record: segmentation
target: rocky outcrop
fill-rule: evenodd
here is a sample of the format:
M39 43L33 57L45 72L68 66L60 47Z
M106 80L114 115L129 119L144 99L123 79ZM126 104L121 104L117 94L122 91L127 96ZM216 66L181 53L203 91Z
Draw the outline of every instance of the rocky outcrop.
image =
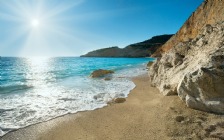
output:
M161 54L168 51L169 50L173 47L177 45L181 42L184 42L189 41L193 39L199 34L200 30L208 24L215 24L220 21L223 21L224 19L224 1L222 0L205 0L203 3L190 17L176 34L160 48L151 56L156 57L161 57Z
M224 72L223 70L219 70L212 68L208 67L204 68L202 67L190 73L187 73L181 81L177 89L178 94L181 99L186 102L187 106L191 108L202 110L204 111L217 112L221 113L224 112ZM224 58L223 61L224 63Z
M111 70L106 70L98 69L100 70L96 70L91 73L90 77L95 78L103 77L109 74L111 74L115 72Z
M82 57L113 57L117 55L117 54L121 54L120 51L121 53L121 49L116 46L113 47L105 48L93 51L90 52L86 54L81 56Z
M151 39L138 43L130 45L124 48L113 47L101 49L90 52L85 55L80 56L83 57L148 57L152 54L168 40L170 39L172 35L163 35L159 36L156 36L151 38Z
M159 88L159 89L164 95L168 95L177 94L189 107L200 110L219 113L224 113L224 23L223 21L212 25L208 24L198 32L198 35L194 39L184 42L180 42L173 47L154 63L150 68L150 77L153 85ZM221 0L220 3L224 3ZM202 5L206 6L205 4Z

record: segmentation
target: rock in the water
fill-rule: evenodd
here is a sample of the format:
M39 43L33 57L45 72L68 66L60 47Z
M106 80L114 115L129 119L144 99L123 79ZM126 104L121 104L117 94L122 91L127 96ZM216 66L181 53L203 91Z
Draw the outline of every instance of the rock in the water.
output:
M100 93L98 94L93 96L93 99L98 100L104 100L104 98L106 94L104 93Z
M111 77L107 77L103 79L106 81L108 81L112 79Z
M106 75L111 74L113 74L115 72L111 70L107 70L99 69L100 70L96 70L91 73L90 77L94 78L103 77Z
M114 101L116 103L123 103L127 100L124 98L115 98Z

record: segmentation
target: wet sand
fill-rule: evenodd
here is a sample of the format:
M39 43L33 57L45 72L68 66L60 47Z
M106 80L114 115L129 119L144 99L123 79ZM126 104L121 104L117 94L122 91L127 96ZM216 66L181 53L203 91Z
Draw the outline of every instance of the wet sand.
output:
M0 139L7 140L150 140L189 139L220 139L223 133L223 138L224 136L224 117L220 115L211 114L187 108L181 100L176 96L169 96L169 97L161 95L157 89L151 86L147 74L134 78L133 80L136 85L136 88L132 90L127 99L126 102L122 103L109 105L106 107L92 111L80 112L81 113L67 115L45 122L29 126L7 134Z

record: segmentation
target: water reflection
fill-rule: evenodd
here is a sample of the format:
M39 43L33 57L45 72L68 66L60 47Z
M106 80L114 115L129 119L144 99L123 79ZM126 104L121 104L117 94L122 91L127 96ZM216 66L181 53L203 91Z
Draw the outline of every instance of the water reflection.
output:
M42 88L48 86L49 86L50 82L54 82L55 80L55 75L52 71L52 62L51 58L42 58L37 57L39 58L27 58L26 62L27 66L28 70L27 68L26 79L30 82L27 84L29 84L35 87L36 88Z
M1 113L0 114L0 128L20 128L31 124L48 120L58 116L79 111L90 110L105 106L108 101L115 97L122 95L126 96L130 90L134 88L134 84L127 78L115 78L117 77L134 75L144 71L142 66L118 71L129 64L137 65L144 60L136 59L114 59L76 58L4 58L3 64L5 66L0 68L2 78L0 80L3 79L0 84L0 108ZM111 81L105 81L101 79L93 79L89 78L89 73L98 68L112 69L115 65L117 70ZM3 87L7 94L1 94ZM24 90L27 85L32 88ZM96 96L100 96L97 100L92 98ZM14 87L13 94L10 90ZM17 93L20 91L21 94Z

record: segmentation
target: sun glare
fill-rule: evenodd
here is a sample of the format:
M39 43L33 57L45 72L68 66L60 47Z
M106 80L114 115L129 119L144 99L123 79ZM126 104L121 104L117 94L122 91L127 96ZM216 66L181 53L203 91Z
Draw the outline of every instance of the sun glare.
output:
M47 57L31 57L27 59L29 60L29 62L35 65L39 65L43 63L45 63L51 58Z
M40 26L40 21L38 19L35 19L31 20L31 26L35 28L36 28Z
M15 52L16 55L21 56L54 56L63 54L68 55L75 55L72 51L74 47L74 44L80 44L76 46L90 45L89 43L79 37L89 34L79 35L84 33L80 31L72 24L69 23L74 21L74 16L71 9L80 5L86 1L84 0L66 0L62 2L55 0L14 0L0 0L0 25L4 20L4 24L12 22L9 26L14 28L3 29L11 31L6 35L10 35L8 40L3 37L4 41L1 41L0 45L5 46L3 50L7 53L14 53L10 51L7 51L9 47L15 43L18 48L18 52ZM79 16L77 16L77 20L79 20ZM80 20L84 17L80 16ZM82 47L77 49L83 49ZM13 26L15 22L15 26ZM1 44L4 43L4 45Z

